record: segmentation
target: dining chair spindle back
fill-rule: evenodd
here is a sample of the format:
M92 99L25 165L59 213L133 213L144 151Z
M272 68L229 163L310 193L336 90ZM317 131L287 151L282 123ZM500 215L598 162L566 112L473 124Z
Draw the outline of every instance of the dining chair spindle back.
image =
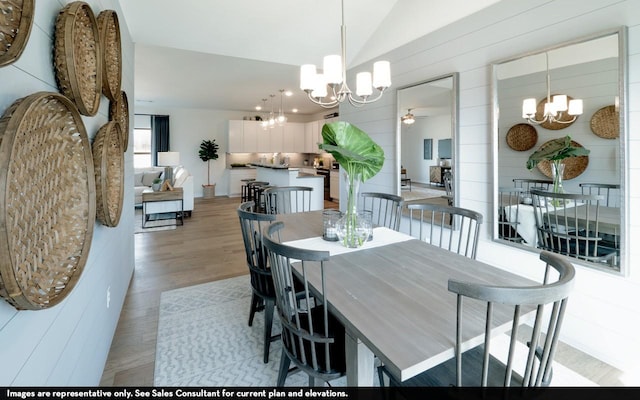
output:
M400 227L402 206L403 206L404 202L403 198L399 196L385 193L369 192L361 193L362 205L362 210L368 210L372 211L372 222L374 225L381 226L398 231Z
M300 186L274 186L269 188L265 189L264 193L265 205L265 212L269 214L285 214L311 211L311 200L313 188Z

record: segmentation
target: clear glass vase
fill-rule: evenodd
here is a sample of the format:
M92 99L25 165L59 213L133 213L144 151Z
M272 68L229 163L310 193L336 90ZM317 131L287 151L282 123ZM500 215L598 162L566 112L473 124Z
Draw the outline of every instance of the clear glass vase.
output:
M554 193L564 193L563 186L563 177L565 165L561 160L556 160L551 163L552 168L553 190Z
M371 228L371 224L366 219L361 217L358 212L358 198L361 179L361 174L347 174L346 171L344 175L347 194L347 204L346 211L336 224L336 229L339 241L346 247L351 248L361 247L367 240L370 234Z

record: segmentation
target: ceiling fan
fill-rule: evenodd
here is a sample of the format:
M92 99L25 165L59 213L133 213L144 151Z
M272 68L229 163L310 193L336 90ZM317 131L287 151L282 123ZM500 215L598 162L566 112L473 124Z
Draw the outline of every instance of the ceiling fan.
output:
M427 118L427 116L416 116L410 112L416 108L409 108L407 114L406 114L401 117L401 122L407 125L410 125L415 123L417 118Z

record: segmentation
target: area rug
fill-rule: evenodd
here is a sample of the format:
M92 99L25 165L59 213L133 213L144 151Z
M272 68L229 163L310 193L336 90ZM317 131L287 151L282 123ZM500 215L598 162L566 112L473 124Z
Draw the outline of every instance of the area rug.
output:
M161 295L156 350L154 386L250 386L254 387L275 386L282 347L280 341L272 342L268 364L263 364L263 329L264 317L262 313L256 314L252 328L247 325L251 292L249 275L242 276L164 292ZM553 386L593 386L597 385L555 361ZM300 372L289 376L285 382L285 386L308 386L308 376ZM346 386L346 377L331 382L331 386ZM274 320L274 333L281 331L277 316ZM378 382L376 371L372 371L375 386Z
M134 233L147 233L161 231L172 230L176 229L176 222L175 218L170 219L154 220L150 220L145 223L145 228L142 228L142 208L135 208L134 227Z
M413 185L411 191L407 190L402 190L401 195L405 201L419 200L422 199L438 197L438 198L446 194L444 190L433 189L419 186Z

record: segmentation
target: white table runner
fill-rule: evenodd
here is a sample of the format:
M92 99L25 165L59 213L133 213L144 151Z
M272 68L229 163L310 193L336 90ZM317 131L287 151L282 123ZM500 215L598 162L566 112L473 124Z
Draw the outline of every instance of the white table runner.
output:
M291 241L282 243L290 246L310 250L314 250L329 251L331 256L361 250L373 248L414 239L413 237L384 227L378 227L373 229L373 239L367 242L362 246L358 248L348 248L344 246L338 241L327 241L320 237L316 237Z

